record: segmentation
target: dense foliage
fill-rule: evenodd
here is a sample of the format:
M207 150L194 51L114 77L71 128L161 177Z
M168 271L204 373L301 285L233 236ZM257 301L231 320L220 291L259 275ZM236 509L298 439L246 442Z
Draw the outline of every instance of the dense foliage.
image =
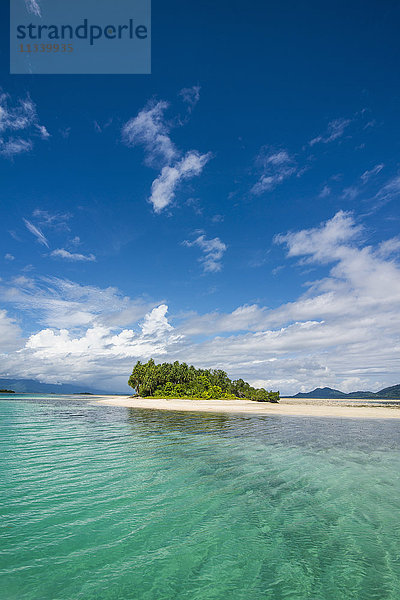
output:
M139 360L134 367L128 383L141 396L153 396L163 398L198 398L215 399L224 398L228 399L245 398L261 402L279 402L279 392L268 392L264 389L255 389L242 379L232 381L223 370L213 369L199 369L177 361L170 363L155 364L155 360L151 359L143 365Z

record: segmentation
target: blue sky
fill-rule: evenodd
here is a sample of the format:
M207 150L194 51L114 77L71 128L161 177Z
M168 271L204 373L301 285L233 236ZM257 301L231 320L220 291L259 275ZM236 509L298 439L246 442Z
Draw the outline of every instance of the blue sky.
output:
M395 2L203 2L198 5L152 2L152 75L54 75L8 75L8 13L2 5L0 148L1 204L0 269L0 375L7 377L37 377L42 381L96 383L112 391L122 391L136 359L185 360L198 366L223 367L229 374L286 393L327 385L345 390L376 389L399 382L399 215L399 5Z

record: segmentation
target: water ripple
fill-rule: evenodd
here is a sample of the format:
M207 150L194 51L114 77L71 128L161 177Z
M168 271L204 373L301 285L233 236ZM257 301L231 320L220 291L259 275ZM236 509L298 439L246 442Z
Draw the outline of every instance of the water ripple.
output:
M1 400L1 515L1 600L221 600L373 600L397 600L400 596L400 525L396 517L400 509L400 439L398 422L172 413L93 406L88 400L54 397Z

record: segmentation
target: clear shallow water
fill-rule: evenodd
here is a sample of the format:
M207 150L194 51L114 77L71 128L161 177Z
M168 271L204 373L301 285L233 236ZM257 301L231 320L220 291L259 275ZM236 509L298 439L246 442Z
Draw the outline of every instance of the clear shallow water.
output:
M177 413L94 406L88 401L50 397L1 399L0 480L1 511L0 600L226 600L275 600L400 599L400 421L235 416Z

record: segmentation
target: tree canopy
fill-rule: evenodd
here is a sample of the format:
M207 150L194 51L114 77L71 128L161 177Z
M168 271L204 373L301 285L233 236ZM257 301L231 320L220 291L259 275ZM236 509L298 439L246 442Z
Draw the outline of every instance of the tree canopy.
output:
M219 369L198 369L180 362L156 364L151 358L146 364L138 361L134 367L128 383L141 397L152 396L163 398L195 398L216 399L223 398L228 399L245 398L261 402L279 402L279 392L266 391L264 388L256 389L242 379L232 381L224 371Z

